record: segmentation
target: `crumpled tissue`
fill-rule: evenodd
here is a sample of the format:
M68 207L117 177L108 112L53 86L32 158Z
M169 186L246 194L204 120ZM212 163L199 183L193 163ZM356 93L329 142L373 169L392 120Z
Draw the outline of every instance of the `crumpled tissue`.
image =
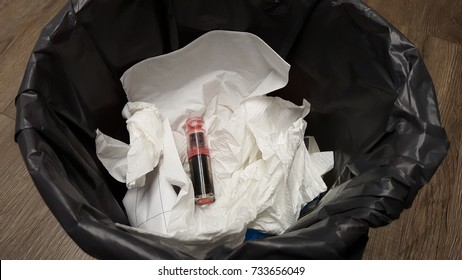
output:
M271 97L266 94L285 86L288 81L289 65L258 37L250 33L212 30L178 51L145 60L128 69L121 79L129 101L123 111L130 137L130 143L126 144L97 131L96 145L98 157L114 178L127 184L128 191L123 201L132 227L121 225L124 229L152 236L172 246L180 246L182 250L198 257L204 257L207 251L218 245L236 246L242 242L248 227L274 234L280 234L296 221L303 206L328 188L320 177L333 166L333 152L320 153L310 139L311 154L303 143L306 126L304 118L309 112L310 106L305 99L300 107L278 97ZM204 119L210 145L212 167L216 198L216 202L203 208L194 205L194 190L189 176L184 125L188 110L201 114Z

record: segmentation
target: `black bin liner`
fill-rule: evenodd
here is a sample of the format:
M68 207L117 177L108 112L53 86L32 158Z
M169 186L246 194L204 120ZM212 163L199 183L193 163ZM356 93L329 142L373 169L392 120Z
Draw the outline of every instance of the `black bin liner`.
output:
M87 253L97 258L148 259L188 259L192 256L166 246L162 242L122 230L114 223L129 224L121 202L127 187L112 179L96 158L94 141L96 127L115 138L128 142L128 135L121 111L127 100L119 79L128 68L141 60L176 50L208 31L219 29L251 32L260 37L292 65L288 87L272 93L299 104L304 97L313 105L307 120L307 133L316 137L322 150L335 150L335 163L332 186L312 211L306 214L284 235L246 242L236 248L217 247L207 254L207 259L317 259L360 258L367 242L368 229L385 225L398 218L403 209L410 207L419 189L428 182L447 153L449 145L445 131L441 126L435 93L431 79L417 49L398 31L361 1L347 0L194 0L72 0L44 29L31 56L16 102L17 110L16 139L31 177L44 200L70 237Z

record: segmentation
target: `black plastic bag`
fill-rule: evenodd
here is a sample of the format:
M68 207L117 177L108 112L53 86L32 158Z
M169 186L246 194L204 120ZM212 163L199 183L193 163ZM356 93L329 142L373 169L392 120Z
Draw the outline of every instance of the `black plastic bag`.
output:
M176 50L208 31L217 29L245 31L258 35L292 65L288 86L274 93L299 105L304 97L311 102L307 133L316 137L322 150L335 150L334 183L315 208L303 216L286 234L243 243L239 248L218 247L208 253L208 259L313 259L360 258L367 241L368 228L386 225L398 217L404 208L410 207L418 191L432 176L447 152L449 144L445 131L440 125L439 112L432 82L417 49L400 33L361 1L347 0L229 0L225 1L207 0L72 0L43 30L31 57L16 101L17 111L16 139L28 169L42 197L65 230L84 251L97 258L137 259L142 258L159 259L192 258L182 252L166 247L162 242L124 231L114 223L129 224L121 202L127 187L113 180L96 158L94 141L96 127L115 138L129 141L121 111L127 100L119 79L125 70L141 60Z

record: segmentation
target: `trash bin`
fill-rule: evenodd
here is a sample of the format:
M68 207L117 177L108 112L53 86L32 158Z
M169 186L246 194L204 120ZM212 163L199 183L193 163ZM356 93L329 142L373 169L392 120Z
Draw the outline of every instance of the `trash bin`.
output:
M127 188L113 179L101 165L95 154L95 132L98 127L111 136L128 142L128 136L121 111L127 100L119 79L128 68L144 59L174 51L209 31L218 29L250 32L260 37L291 65L289 85L273 94L298 104L304 97L313 105L307 119L307 134L315 136L321 149L335 151L335 165L330 189L311 210L303 213L297 223L284 234L246 242L236 248L216 247L207 254L206 259L321 259L360 258L367 241L368 229L385 225L398 218L403 209L410 207L419 189L429 181L447 152L449 145L445 131L440 124L437 102L431 79L415 46L393 27L362 2L354 0L232 0L226 1L204 0L136 0L72 0L44 29L34 49L16 100L17 118L15 139L19 146L29 172L43 199L70 237L86 252L96 258L113 259L187 259L192 257L179 250L171 248L164 242L121 229L116 223L129 224L121 202Z

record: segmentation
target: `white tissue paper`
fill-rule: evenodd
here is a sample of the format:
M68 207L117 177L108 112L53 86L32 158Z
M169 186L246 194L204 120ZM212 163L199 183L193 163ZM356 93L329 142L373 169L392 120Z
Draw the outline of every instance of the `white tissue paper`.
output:
M265 94L286 86L288 79L289 65L258 37L249 33L212 30L178 51L145 60L135 65L124 74L121 80L129 101L123 111L130 137L130 144L125 144L98 131L96 141L98 157L114 178L127 184L128 191L123 201L132 227L121 225L124 229L154 236L170 246L183 246L179 248L197 257L204 257L208 250L220 244L232 247L239 245L243 240L247 227L274 234L281 234L296 221L303 206L327 189L321 175L333 167L333 152L320 153L314 141L310 139L310 153L304 143L306 123L303 118L309 113L310 104L304 99L301 107L277 97L270 97ZM187 110L195 111L203 116L210 144L211 160L216 198L216 202L203 208L196 207L194 203L194 191L189 175L184 126ZM178 188L178 195L173 188Z

